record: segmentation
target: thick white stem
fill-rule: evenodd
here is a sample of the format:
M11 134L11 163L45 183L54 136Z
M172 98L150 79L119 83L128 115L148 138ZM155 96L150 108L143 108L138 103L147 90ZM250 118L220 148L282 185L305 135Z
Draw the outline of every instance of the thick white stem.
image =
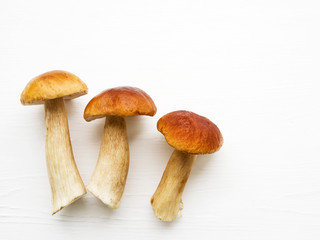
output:
M48 175L51 187L52 197L52 214L54 214L63 208L79 198L86 193L85 187L81 178L74 159L69 133L68 121L63 98L57 98L59 99L49 100L45 102L45 112L46 134L46 155Z
M151 199L151 204L153 208L155 214L160 220L165 221L173 221L178 215L183 208L182 201L182 195L185 185L187 181L195 159L197 155L193 155L176 150L175 149L169 160L160 182L156 191Z
M129 165L129 147L127 137L125 120L123 117L113 116L108 116L106 118L99 156L95 170L87 187L88 190L105 204L114 209L119 207L121 198L125 187Z

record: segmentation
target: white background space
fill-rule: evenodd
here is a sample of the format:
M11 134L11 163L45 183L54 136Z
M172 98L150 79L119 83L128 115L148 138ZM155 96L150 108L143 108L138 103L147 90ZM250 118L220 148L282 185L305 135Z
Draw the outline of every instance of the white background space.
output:
M0 239L152 239L241 239L245 240L296 239L320 239L320 75L319 71L320 61L320 6L318 0L214 1L186 0L140 1L34 1L0 0L0 99L2 116L0 122L1 167L0 172ZM138 87L146 91L154 100L159 109L155 117L127 118L127 124L131 158L126 187L119 210L110 210L89 193L54 216L51 216L51 196L45 161L45 131L43 106L21 106L20 94L29 80L42 73L54 69L67 70L79 76L88 86L89 94L66 103L74 154L83 182L87 184L96 164L104 122L102 119L87 123L82 117L84 108L90 99L104 89L126 85ZM180 109L190 110L207 117L218 125L224 137L224 147L214 155L198 156L183 195L184 207L181 218L170 224L161 222L154 216L150 203L150 199L158 184L168 160L173 150L156 129L156 122L163 114Z

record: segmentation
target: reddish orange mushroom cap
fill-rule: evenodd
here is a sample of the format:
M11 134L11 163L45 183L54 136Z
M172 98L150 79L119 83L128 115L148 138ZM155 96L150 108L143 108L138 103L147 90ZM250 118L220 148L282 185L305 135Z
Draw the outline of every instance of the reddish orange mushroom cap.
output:
M124 117L128 116L147 115L151 116L155 115L157 109L153 101L149 95L142 90L138 88L130 87L119 87L106 90L94 97L87 105L84 112L84 117L86 121L90 121L95 119L104 117L110 115L120 116Z
M157 128L164 136L169 145L173 147L178 150L192 154L203 154L212 153L218 151L221 147L223 143L223 138L221 133L218 127L212 122L208 119L204 117L189 111L184 111L175 111L167 114L160 118L157 123Z

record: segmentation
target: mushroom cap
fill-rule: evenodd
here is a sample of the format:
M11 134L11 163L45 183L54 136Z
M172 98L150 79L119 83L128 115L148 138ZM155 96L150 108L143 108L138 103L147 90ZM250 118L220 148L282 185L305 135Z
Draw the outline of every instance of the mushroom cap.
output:
M90 121L95 119L104 117L110 115L126 117L127 116L147 115L151 116L155 115L157 109L153 101L149 95L142 90L138 88L130 87L126 86L124 87L120 87L108 89L102 92L93 98L87 105L84 112L84 117L86 121Z
M167 142L173 147L178 150L192 154L205 154L212 153L220 149L223 143L223 138L221 133L217 126L212 122L208 119L204 117L189 111L182 111L175 111L167 114L160 118L157 123L157 129L164 135Z
M64 71L58 70L54 70L40 75L32 79L27 85L21 94L20 100L22 104L27 105L31 105L40 104L44 103L44 101L63 97L66 99L70 99L78 97L87 93L88 89L85 83L81 81L78 77L71 73Z

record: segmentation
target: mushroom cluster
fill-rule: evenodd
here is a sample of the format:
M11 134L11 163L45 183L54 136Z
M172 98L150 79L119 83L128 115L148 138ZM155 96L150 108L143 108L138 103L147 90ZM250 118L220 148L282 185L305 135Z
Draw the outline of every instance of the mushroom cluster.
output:
M46 159L49 179L52 195L52 214L56 213L63 208L86 194L86 189L77 168L72 149L67 116L64 99L72 99L87 93L88 89L85 83L72 73L57 70L45 73L31 80L22 92L20 101L24 105L44 104L45 112L46 136ZM84 118L87 122L100 118L106 118L101 142L99 155L95 169L87 186L87 190L112 209L118 209L125 187L129 166L129 146L128 142L125 117L143 115L154 116L157 110L156 106L150 96L141 89L132 87L118 87L105 90L93 98L87 105L84 111ZM168 113L160 118L157 123L157 128L164 136L168 144L175 149L170 158L157 188L151 199L151 205L156 216L163 221L172 221L177 218L182 208L182 194L197 155L213 153L219 150L223 143L223 137L217 126L208 119L192 112L180 110Z

